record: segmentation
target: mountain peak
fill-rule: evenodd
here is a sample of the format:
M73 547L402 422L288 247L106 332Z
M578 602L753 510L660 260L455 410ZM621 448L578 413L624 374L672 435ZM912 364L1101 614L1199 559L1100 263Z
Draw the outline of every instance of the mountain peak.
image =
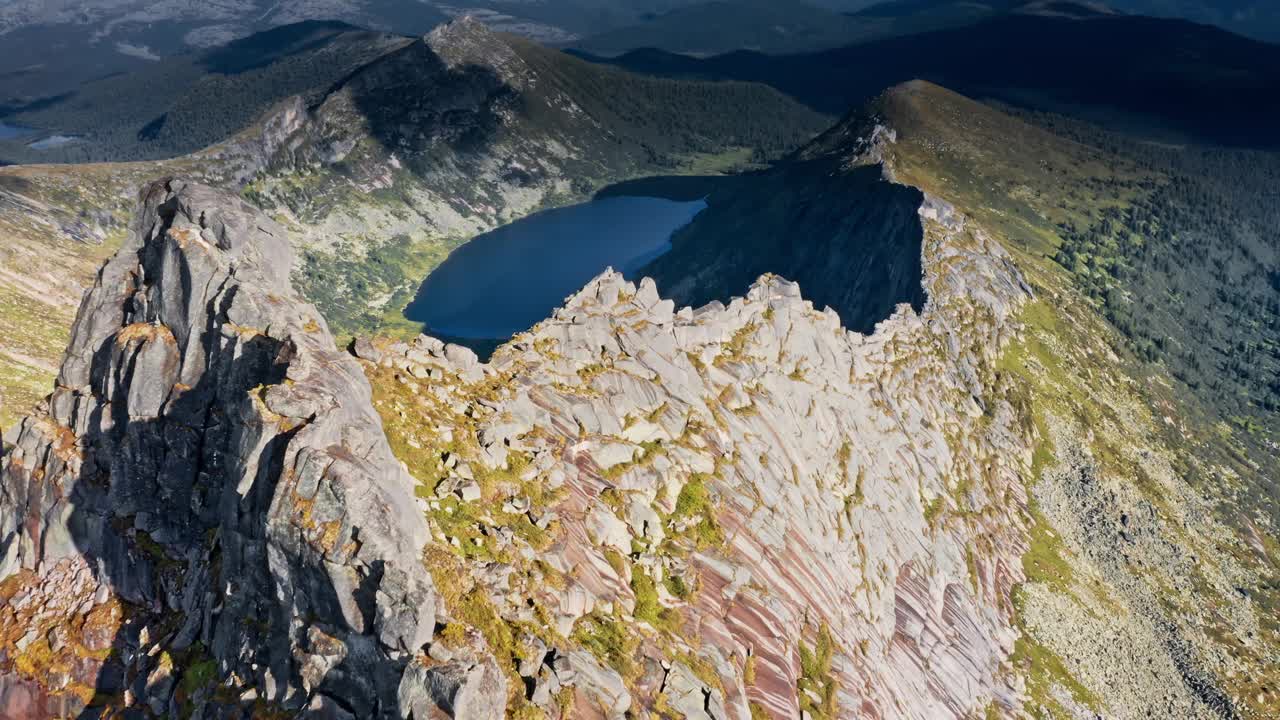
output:
M405 670L406 663L431 635L438 605L431 577L419 559L429 536L408 476L391 452L371 404L370 387L353 358L339 352L317 311L295 295L288 280L288 243L277 224L232 194L180 180L166 180L143 190L134 235L104 268L82 305L55 392L41 412L23 421L10 435L14 448L0 459L0 496L8 501L0 528L0 578L13 576L31 597L50 600L25 605L23 621L41 627L78 628L86 616L128 603L140 609L128 619L138 627L182 627L178 633L142 632L142 642L155 652L196 652L202 661L253 684L257 667L271 667L262 695L286 707L333 702L311 685L336 666L361 682L330 679L327 693L338 692L362 718L387 701L414 702L431 693L432 671ZM58 661L74 667L77 687L113 687L127 674L146 673L140 655L77 657L75 648L62 646ZM128 632L117 614L90 642L105 648ZM58 692L33 684L23 690L36 698ZM329 620L299 635L315 615ZM31 482L43 483L40 493L25 493ZM58 584L68 573L78 579L73 586ZM170 624L179 607L187 620Z
M467 15L433 29L424 39L425 44L451 69L472 67L489 69L496 73L502 81L513 88L525 87L530 71L505 38L472 16Z
M1105 16L1118 15L1117 11L1103 3L1092 0L1034 0L1016 8L1015 12L1024 14L1074 19L1081 19Z
M434 49L464 45L485 45L495 43L501 43L497 33L472 15L465 15L438 26L429 32L424 38L425 43Z

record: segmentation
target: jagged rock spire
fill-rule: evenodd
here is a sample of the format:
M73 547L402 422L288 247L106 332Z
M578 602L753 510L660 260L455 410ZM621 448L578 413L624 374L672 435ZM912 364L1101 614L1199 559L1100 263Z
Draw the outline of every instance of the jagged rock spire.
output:
M177 707L226 718L227 708L311 709L363 717L400 716L401 698L420 703L434 679L424 671L404 672L434 631L436 595L420 554L429 534L406 473L392 455L370 402L370 387L355 360L337 351L321 317L289 287L290 250L279 226L232 195L173 178L144 189L132 238L104 268L82 305L57 385L45 408L13 429L0 472L0 576L10 596L24 598L17 619L42 636L70 632L95 639L49 647L54 666L75 668L63 683L30 663L5 673L0 706L80 707L96 694L147 704L158 714ZM22 639L4 652L22 658Z

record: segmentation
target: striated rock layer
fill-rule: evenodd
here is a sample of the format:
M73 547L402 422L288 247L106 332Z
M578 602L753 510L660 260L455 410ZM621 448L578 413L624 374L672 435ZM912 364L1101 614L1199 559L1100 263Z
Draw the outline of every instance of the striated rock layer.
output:
M968 717L993 701L1016 708L1019 682L1000 667L1014 647L1011 590L1022 578L1024 474L1030 463L1030 432L995 379L993 363L1014 329L1013 316L1028 294L1002 249L947 206L930 200L922 209L929 302L920 316L904 304L870 336L845 331L833 310L816 311L793 283L767 275L731 304L678 310L647 280L633 286L611 271L594 280L550 319L497 351L491 364L425 337L413 344L360 344L392 443L431 497L436 546L456 561L450 567L442 623L465 622L479 597L515 635L514 644L486 631L495 655L529 686L528 704L588 716L621 717L628 708L703 718L794 717ZM601 666L582 684L583 668L593 655ZM548 528L550 538L520 528L525 524ZM560 693L577 676L572 700Z

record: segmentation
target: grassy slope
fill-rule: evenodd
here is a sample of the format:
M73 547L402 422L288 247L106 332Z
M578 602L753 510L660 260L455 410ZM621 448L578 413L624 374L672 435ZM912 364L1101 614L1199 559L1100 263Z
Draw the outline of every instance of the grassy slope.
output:
M170 173L198 177L216 164L196 156L158 163L109 163L86 165L9 166L0 168L0 259L0 427L7 428L49 393L84 289L90 284L100 265L114 253L126 236L140 186Z
M73 219L51 210L60 206L103 207L123 222L126 203L119 196L119 187L92 172L39 168L0 168L0 236L5 240L0 252L0 359L0 426L7 427L48 393L73 320L82 286L123 239L123 223L109 228L101 244L82 243L66 235L58 226Z
M1101 472L1130 483L1164 515L1176 516L1178 499L1147 474L1138 458L1149 449L1169 458L1177 473L1198 491L1216 500L1239 538L1178 538L1178 542L1204 551L1203 563L1240 561L1264 579L1253 591L1264 636L1260 644L1231 636L1229 629L1213 622L1205 632L1232 657L1254 668L1247 677L1219 678L1244 707L1262 712L1275 697L1260 690L1277 682L1275 667L1265 663L1280 645L1280 628L1273 616L1280 603L1275 581L1280 562L1277 544L1240 542L1255 532L1256 512L1274 512L1274 507L1240 507L1239 487L1250 484L1276 488L1274 452L1260 448L1242 431L1221 423L1215 412L1169 376L1160 365L1141 362L1120 333L1110 326L1053 258L1062 241L1058 229L1064 221L1086 226L1099 220L1107 207L1126 207L1166 180L1161 174L1089 145L1073 142L928 83L913 83L892 90L878 100L879 114L899 135L888 151L896 179L954 203L1000 239L1026 275L1039 299L1024 313L1025 338L1006 352L1002 367L1022 384L1042 441L1033 468L1037 481L1055 460L1054 431L1064 421L1088 429L1085 445ZM1029 673L1032 698L1048 714L1060 709L1047 690L1056 682L1081 701L1090 694L1071 676L1060 659L1028 633L1014 659ZM1038 523L1025 563L1029 583L1060 584L1076 563L1034 504L1031 510ZM1192 615L1213 609L1222 599L1205 586L1191 597L1162 588L1164 600ZM1152 569L1149 583L1163 582Z

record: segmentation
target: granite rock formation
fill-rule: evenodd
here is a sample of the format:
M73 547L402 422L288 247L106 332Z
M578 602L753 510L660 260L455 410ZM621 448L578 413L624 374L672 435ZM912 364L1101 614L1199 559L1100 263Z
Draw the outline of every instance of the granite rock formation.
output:
M8 435L0 486L0 576L5 577L4 655L13 666L48 671L37 683L7 681L2 708L14 717L81 706L97 693L118 693L163 715L222 702L184 679L198 666L211 676L235 679L239 699L284 708L331 704L364 717L397 715L398 697L415 686L403 668L434 630L435 591L419 558L428 530L369 403L369 387L354 361L335 350L322 318L289 289L290 249L279 227L237 199L202 186L171 179L145 189L131 239L103 269L83 302L55 389L42 412L23 421Z
M593 282L550 319L481 365L469 351L423 338L413 345L358 342L360 361L335 351L322 319L288 289L289 248L278 226L236 198L179 179L145 190L131 240L104 269L83 303L55 390L43 410L11 431L2 473L5 705L51 714L105 697L161 715L312 712L336 716L493 716L524 708L613 716L665 707L692 717L750 717L751 713L834 715L836 707L906 717L961 715L987 698L1017 694L1000 668L1015 639L1008 593L1018 580L1020 480L1030 441L994 382L991 365L1027 292L999 249L942 202L922 207L931 301L920 316L905 304L870 337L844 330L834 312L813 309L793 283L766 276L742 300L677 312L649 280L636 287L610 271ZM958 495L981 509L959 521L943 510ZM374 408L383 415L402 461L394 457ZM984 540L997 551L976 558L969 548Z
M647 279L636 286L610 271L593 281L550 319L498 350L490 364L425 337L412 344L360 344L392 442L431 497L436 547L447 548L449 585L462 601L444 604L445 622L458 622L470 598L483 597L494 618L527 634L494 653L533 689L526 702L614 718L630 707L693 717L929 717L963 717L995 698L1015 706L1019 682L1001 667L1019 633L1012 626L1011 590L1020 581L1026 499L1021 475L1029 469L1031 438L993 372L993 362L1016 328L1012 318L1030 294L999 247L945 203L928 201L923 208L930 302L919 316L905 303L869 337L845 330L833 310L817 311L793 283L767 275L734 302L678 311ZM582 685L579 648L591 649L610 675ZM578 679L575 700L560 699L565 658ZM528 647L551 648L541 664L527 662Z

